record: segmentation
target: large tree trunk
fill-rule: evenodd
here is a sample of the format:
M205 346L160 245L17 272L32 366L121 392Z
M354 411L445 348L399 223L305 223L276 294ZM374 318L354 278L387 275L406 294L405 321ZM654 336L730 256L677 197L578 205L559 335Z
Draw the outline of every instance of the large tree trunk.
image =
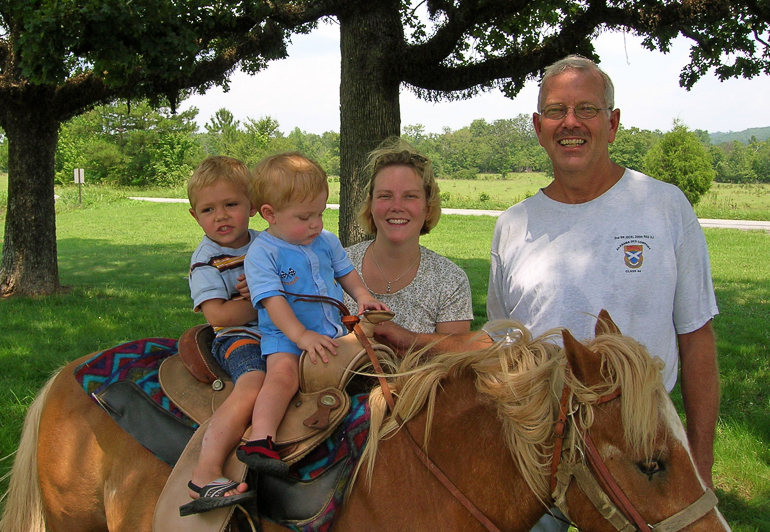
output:
M59 124L51 105L53 89L40 87L40 90L26 90L24 96L13 102L5 102L3 126L9 143L8 166L8 201L2 257L0 268L0 295L44 295L54 293L60 289L57 258L54 195L55 155L57 144Z
M392 73L397 67L397 56L403 41L403 30L398 9L398 2L389 0L375 0L358 10L339 15L341 48L340 125L340 168L341 200L339 224L339 234L343 245L347 246L364 240L365 234L356 220L358 209L365 196L368 179L364 171L366 164L366 154L388 137L400 134L399 78Z

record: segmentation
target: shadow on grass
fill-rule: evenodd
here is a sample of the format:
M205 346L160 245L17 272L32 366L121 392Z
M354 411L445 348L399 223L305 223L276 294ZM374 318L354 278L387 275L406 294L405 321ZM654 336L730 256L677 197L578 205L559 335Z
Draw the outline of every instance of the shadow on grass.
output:
M746 424L770 449L770 327L770 281L724 280L715 277L717 297L721 313L714 321L719 356L722 398L720 414L725 421Z
M58 241L60 281L68 290L52 296L37 298L11 298L0 301L0 313L3 325L0 329L0 404L5 405L0 411L0 458L15 451L26 411L38 391L52 374L65 364L82 356L133 340L152 337L178 338L186 329L204 321L203 315L193 313L187 280L191 250L183 244L134 245L129 242L117 245L104 240L65 238ZM0 462L0 476L11 467L11 460ZM0 493L8 484L0 483Z
M98 287L119 287L151 292L159 291L159 296L165 293L189 295L187 281L187 277L192 249L182 244L165 242L153 245L134 245L129 242L117 245L106 240L69 238L58 241L60 277L63 285Z
M746 503L746 499L735 493L727 492L717 489L716 493L719 500L718 508L728 522L734 532L747 531L768 532L770 528L770 493L764 493L756 494L754 500L760 500L759 504Z
M0 301L0 310L3 325L0 329L0 403L26 406L51 374L58 368L70 361L90 353L108 348L123 342L148 337L178 338L187 328L204 321L202 315L193 313L187 278L191 250L182 245L164 244L145 246L126 244L117 245L100 240L67 238L58 242L61 284L68 290L52 296L37 298L11 298ZM18 435L21 419L14 415L14 420L0 419L2 425ZM13 450L3 446L0 450L1 457Z
M770 531L770 493L767 476L770 471L770 327L770 281L762 279L751 279L731 274L713 276L720 313L713 321L719 360L721 396L720 415L720 432L716 446L726 454L722 457L724 471L715 470L715 479L725 490L718 490L720 510L735 531ZM679 411L683 411L680 390L678 384L672 396Z

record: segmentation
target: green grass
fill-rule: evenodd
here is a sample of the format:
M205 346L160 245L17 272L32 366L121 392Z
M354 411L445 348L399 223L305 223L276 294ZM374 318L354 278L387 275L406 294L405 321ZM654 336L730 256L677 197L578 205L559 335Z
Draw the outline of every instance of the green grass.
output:
M491 210L504 210L516 203L534 194L541 188L547 186L551 179L542 173L509 174L508 179L503 180L493 175L480 175L478 180L439 180L443 207ZM751 220L770 220L770 184L735 184L713 183L711 190L702 198L695 208L696 214L701 218ZM330 183L330 203L339 203L339 181Z
M7 201L8 179L7 174L0 173L0 216L3 216L6 209Z
M46 298L0 300L0 457L15 450L26 409L45 380L58 368L72 359L125 341L154 336L177 338L186 328L202 322L202 316L192 313L186 277L191 253L202 235L183 204L158 204L125 200L128 195L146 195L139 191L121 191L100 187L84 187L83 207L77 207L77 188L66 187L57 206L58 245L60 276L68 291ZM705 230L711 254L713 274L720 311L714 323L720 356L722 402L716 447L715 481L722 511L736 532L770 532L770 317L770 233L716 229ZM483 324L493 218L445 215L432 233L422 238L422 244L450 258L467 270L473 288L474 330ZM326 226L336 232L337 211L327 211ZM251 226L260 230L265 222L255 217ZM0 462L0 476L10 467L10 461ZM679 392L675 390L674 399L681 408Z
M770 326L770 233L718 229L705 230L710 251L713 277L720 313L714 321L719 356L722 399L716 444L715 482L720 500L720 507L734 531L770 531Z
M770 220L770 184L736 184L714 183L710 191L702 198L695 208L696 214L701 218L724 219L757 220Z
M480 174L478 180L439 180L443 207L491 210L503 210L533 194L550 182L550 178L541 173L509 174L505 181L498 175ZM701 218L756 220L770 220L770 184L730 184L714 183L711 189L695 207L696 214ZM56 186L56 194L61 197L57 202L57 211L60 212L119 201L130 196L186 198L186 187L131 189L89 184L82 187L80 204L76 185ZM0 173L0 217L4 216L5 207L7 203L7 175ZM329 203L339 204L339 178L331 178Z
M499 175L492 175L480 174L478 180L453 180L439 179L438 183L442 200L442 207L447 208L477 209L484 210L504 210L516 203L534 194L552 180L543 173L520 173L518 174L509 174L507 179L503 180ZM330 196L329 203L339 203L339 180L331 180L330 185Z

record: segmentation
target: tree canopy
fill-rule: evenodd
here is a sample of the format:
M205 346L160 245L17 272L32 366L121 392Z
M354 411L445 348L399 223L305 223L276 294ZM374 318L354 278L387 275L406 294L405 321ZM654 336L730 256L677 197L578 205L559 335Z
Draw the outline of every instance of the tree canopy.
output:
M155 104L166 102L174 108L181 92L195 88L201 91L213 84L226 85L228 75L238 65L250 72L257 72L270 59L285 57L286 26L269 18L271 11L269 3L222 0L215 3L196 0L101 0L97 2L62 2L55 0L0 0L0 125L8 138L8 205L0 273L0 294L46 294L59 290L53 191L58 130L62 122L95 106L120 97L130 99L145 97Z

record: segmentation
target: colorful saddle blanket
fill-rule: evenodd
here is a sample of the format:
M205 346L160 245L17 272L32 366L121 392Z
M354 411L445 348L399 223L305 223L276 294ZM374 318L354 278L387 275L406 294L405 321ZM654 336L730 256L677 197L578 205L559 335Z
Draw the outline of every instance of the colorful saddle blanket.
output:
M368 436L370 414L366 394L351 396L351 412L329 438L291 467L291 475L296 484L308 484L336 465L339 482L334 482L334 492L322 512L314 511L308 519L301 516L277 515L271 516L276 522L300 532L325 532L330 530L334 514L341 504L351 475L359 460ZM175 418L178 423L190 430L197 429L197 424L187 416L165 395L158 381L158 368L166 358L177 353L177 340L165 338L150 338L122 344L98 353L75 369L74 376L86 392L97 400L114 385L130 383L141 389L156 405ZM154 449L147 447L160 458L172 465L176 460L161 456Z
M74 376L88 395L98 395L112 384L121 381L130 381L138 386L161 407L176 417L183 423L193 429L197 428L197 423L188 417L165 395L158 381L158 371L161 363L168 357L177 353L178 340L165 338L151 338L122 344L98 353L75 369Z

